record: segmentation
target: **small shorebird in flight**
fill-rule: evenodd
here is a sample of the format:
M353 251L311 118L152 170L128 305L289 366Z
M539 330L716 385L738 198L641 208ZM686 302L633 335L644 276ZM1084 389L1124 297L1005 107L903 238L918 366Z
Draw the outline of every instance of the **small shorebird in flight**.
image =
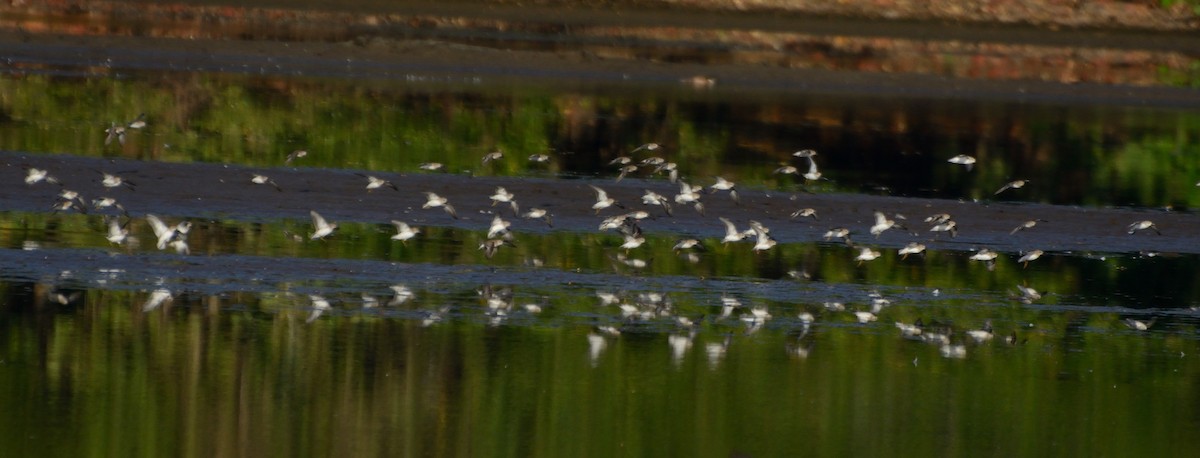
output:
M680 239L673 247L673 250L677 252L684 250L695 249L702 251L704 251L704 247L699 239L692 238Z
M977 162L975 158L971 156L963 154L959 154L947 160L947 162L954 164L962 165L966 167L967 171L972 171L973 165Z
M1127 231L1128 234L1133 234L1136 232L1141 230L1152 229L1159 235L1161 235L1161 232L1157 226L1152 221L1148 220L1143 220L1132 223L1128 226Z
M494 217L489 227L487 238L492 239L502 235L506 238L511 238L509 230L512 223L504 220L497 214Z
M1036 226L1040 222L1045 222L1045 220L1029 220L1016 227L1010 231L1010 236L1018 232L1026 229L1030 229Z
M793 219L803 217L811 217L815 220L819 220L815 209L811 208L803 208L791 213L790 218Z
M314 228L314 233L310 235L310 240L323 239L333 233L338 227L336 223L329 223L320 215L315 211L310 211L310 214Z
M632 150L629 154L632 154L643 150L650 151L654 151L660 149L661 145L654 143L646 143Z
M486 164L489 162L498 160L503 158L504 154L502 150L496 149L484 155L482 159L482 163Z
M278 191L282 191L281 187L273 180L266 175L256 174L252 174L251 182L254 184L268 184L274 187Z
M614 199L609 197L607 193L602 189L593 185L589 185L595 192L597 196L596 201L591 208L594 209L597 215L600 211L615 205L620 208L625 208Z
M720 176L715 176L716 183L709 187L710 192L723 191L728 191L732 200L736 203L740 204L740 201L737 192L735 183L727 180Z
M512 247L516 246L508 240L504 239L489 239L480 244L478 249L484 251L485 256L488 260L492 258L500 247L506 245Z
M642 197L642 203L645 205L653 205L662 206L668 216L673 216L669 199L666 197L650 190L645 190L645 193Z
M828 241L834 238L840 238L848 245L852 245L851 241L849 237L850 233L849 229L840 227L831 229L824 233L823 238Z
M806 180L813 181L818 180L822 178L822 173L819 171L817 166L813 157L809 156L808 159L810 163L809 170L802 175Z
M135 184L118 176L103 172L100 172L103 176L101 183L105 188L113 188L125 185L131 189L135 189Z
M109 197L100 197L102 198L92 200L92 206L97 210L102 210L110 207L115 208L128 218L129 216L127 210L113 198Z
M742 240L746 237L745 233L737 229L733 222L728 219L720 216L719 219L726 227L726 234L722 240L724 244L731 242L738 242Z
M858 265L862 265L863 262L871 261L877 259L881 254L880 252L872 249L868 247L862 247L859 254L855 258L856 261L858 261Z
M905 246L899 249L898 254L900 254L903 261L908 255L913 255L923 253L926 249L926 245L916 242L911 242Z
M388 187L396 191L399 191L398 187L389 181L372 176L358 173L355 174L368 180L366 188L369 192L382 187Z
M1044 253L1042 250L1035 249L1024 253L1018 260L1018 262L1023 263L1024 267L1028 266L1029 262L1039 259Z
M898 225L895 220L889 219L883 212L874 211L875 223L870 229L869 232L877 238L885 231L894 227L903 227Z
M768 235L769 230L759 222L755 221L750 221L750 225L756 237L756 243L753 248L754 251L764 251L768 250L776 245L777 241L772 238Z
M546 154L533 154L528 157L528 161L536 163L546 163L550 161L550 156Z
M957 233L957 226L955 222L951 220L946 220L945 222L939 223L932 226L929 231L932 232L949 232L952 238L956 237Z
M798 169L791 165L782 162L781 166L773 171L773 174L789 174L794 175L799 173Z
M109 242L120 245L126 241L128 237L128 230L119 223L119 217L108 218L108 230L106 238Z
M25 178L25 184L30 185L44 181L53 184L59 184L59 181L55 178L49 175L47 170L39 169L30 167L32 168L27 169L27 174Z
M815 150L809 149L805 149L803 150L797 151L792 154L795 157L811 158L819 154Z
M420 233L420 228L413 227L402 221L396 220L391 220L392 224L396 226L397 233L389 238L393 240L397 240L404 243L408 240L413 238Z
M1146 331L1150 329L1154 324L1157 318L1158 317L1154 317L1146 321L1138 320L1131 318L1127 318L1123 320L1124 324L1130 328L1134 330L1141 331Z
M523 214L522 217L529 219L536 219L540 218L544 220L549 227L553 227L552 218L551 214L547 210L539 208L530 208L529 211Z
M509 192L503 187L497 187L495 193L488 198L492 201L492 206L494 206L498 203L509 203L515 215L519 214L519 205L515 199L515 195Z
M173 226L169 226L156 216L151 214L147 214L146 218L152 229L157 239L156 246L160 251L168 246L174 246L178 251L183 252L187 251L186 237L191 227L191 223L186 221Z
M429 171L436 171L440 170L445 166L441 163L437 162L429 162L425 163L421 163L418 167L419 169Z
M436 207L441 207L450 215L455 219L458 219L457 215L454 209L450 204L447 198L442 197L432 192L425 192L427 200L422 206L423 209L435 208Z
M308 152L305 150L296 150L291 153L287 155L285 161L285 165L289 165L295 160L307 156Z
M1012 189L1019 189L1025 186L1028 182L1028 180L1015 180L1006 184L997 190L993 195L997 195L1007 190Z

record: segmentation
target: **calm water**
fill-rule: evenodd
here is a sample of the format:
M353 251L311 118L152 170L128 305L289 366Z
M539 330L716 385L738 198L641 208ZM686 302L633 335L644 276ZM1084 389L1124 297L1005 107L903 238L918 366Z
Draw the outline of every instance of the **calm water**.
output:
M972 253L946 250L901 259L893 250L862 266L852 259L857 250L835 242L786 243L763 255L708 239L708 250L689 255L671 250L676 234L649 234L647 246L626 253L617 234L541 229L516 232L515 244L489 260L476 249L483 233L433 225L407 245L392 241L390 224L344 223L327 242L300 242L290 236L310 231L308 220L231 221L210 215L171 214L167 219L195 218L190 256L155 250L152 231L140 217L128 226L140 246L116 246L106 241L103 215L17 211L0 201L0 400L0 445L11 456L449 455L454 456L782 456L803 450L822 455L1137 455L1192 456L1200 449L1196 387L1200 380L1200 263L1194 255L1119 253L1053 253L1025 267L1009 252L990 265L968 260ZM610 160L648 142L658 142L684 175L705 182L718 173L758 192L858 193L974 200L1012 200L1092 207L1125 206L1183 211L1200 206L1200 111L867 97L746 97L730 92L651 87L561 88L140 71L110 77L37 69L0 75L0 149L45 154L280 167L283 155L305 148L302 167L416 173L422 162L444 162L448 173L579 180L615 178ZM771 171L804 147L816 149L828 181L813 185ZM122 144L104 145L104 128L145 113L149 123ZM928 333L947 333L950 346L905 335L895 325L921 319ZM944 162L961 152L980 159L971 174ZM993 197L993 191L1016 177L1032 180L1024 189ZM978 341L966 333L991 321L995 337ZM498 147L508 158L484 167L479 158ZM1125 319L1154 320L1149 331L1132 330ZM551 155L544 165L523 160L537 152ZM871 311L878 320L862 322L854 313ZM1035 288L1041 297L1022 295L1017 286ZM19 163L3 179L19 180Z

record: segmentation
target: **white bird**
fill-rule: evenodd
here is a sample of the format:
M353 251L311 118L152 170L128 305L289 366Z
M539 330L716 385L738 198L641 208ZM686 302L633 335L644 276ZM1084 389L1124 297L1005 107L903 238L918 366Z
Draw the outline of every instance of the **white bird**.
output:
M897 225L894 220L890 219L882 212L878 211L874 212L875 220L875 224L870 229L870 233L878 238L883 232Z
M483 156L482 161L483 164L487 164L489 162L501 159L504 155L502 150L497 149L488 153Z
M789 217L793 219L803 217L811 217L815 220L819 220L816 210L812 208L802 208L792 213Z
M1149 220L1144 220L1135 222L1129 225L1127 229L1128 234L1133 234L1138 231L1148 229L1153 229L1158 235L1162 235L1159 229L1153 222Z
M378 177L362 174L355 174L367 179L368 181L366 188L369 192L382 187L388 187L396 191L399 191L398 187L388 180L377 178Z
M425 192L427 200L422 206L423 209L435 208L436 207L441 207L455 219L458 219L457 215L454 209L450 204L447 198L442 197L432 192Z
M619 247L628 251L641 246L645 242L644 238L638 235L626 234L624 237L624 243Z
M726 234L722 240L723 243L738 242L742 240L746 237L745 233L737 229L733 222L723 217L719 217L719 220L726 226Z
M324 297L317 295L310 295L310 299L312 307L312 310L309 316L306 320L306 323L310 323L316 320L324 312L331 308L330 303Z
M792 155L796 157L811 158L818 154L815 150L809 149L806 149L794 152Z
M629 154L632 154L643 150L650 151L654 151L660 149L661 145L654 143L646 143L632 150Z
M871 261L877 259L881 254L880 252L872 249L868 247L863 247L860 252L858 256L855 257L855 259L860 265L864 262Z
M729 191L731 199L736 203L740 203L736 188L736 184L720 176L715 176L716 183L710 186L709 188L711 192L722 191Z
M956 237L957 231L955 222L951 220L948 220L943 223L937 224L931 227L930 230L932 232L949 232L951 235L951 237Z
M773 174L780 174L791 175L798 174L799 170L795 167L784 163L773 171Z
M931 225L936 225L945 223L951 220L952 216L947 213L938 213L930 216L924 219L924 222Z
M391 240L397 240L403 242L413 238L420 233L420 228L413 227L402 221L396 220L390 221L397 227L397 234L391 236Z
M502 219L499 215L495 215L489 228L487 238L491 239L503 235L508 235L511 223Z
M776 245L778 243L769 236L767 228L756 221L750 221L750 225L756 237L756 243L753 248L754 251L763 251L768 250Z
M808 172L804 173L803 177L807 180L813 181L821 179L822 175L817 166L814 158L810 156L809 158L810 166Z
M114 188L123 185L130 187L131 189L135 187L135 184L126 180L125 180L118 176L107 173L101 172L103 176L101 184L105 187L110 188Z
M145 127L146 123L145 119L146 117L145 113L140 113L135 119L127 124L127 128L132 129L141 129Z
M156 246L159 250L165 249L168 245L174 242L179 242L186 243L186 235L190 229L191 223L186 221L174 226L169 226L156 216L151 214L147 214L146 218L152 229L157 239Z
M960 154L951 158L946 161L953 164L964 165L969 172L973 167L976 162L975 158L964 154Z
M680 239L673 247L673 250L677 252L694 248L703 251L704 249L703 245L701 244L700 240L692 238Z
M597 196L596 201L591 208L594 209L597 215L603 209L616 205L621 208L625 208L618 204L615 199L608 197L608 194L602 189L593 185L589 185L595 192Z
M553 227L552 218L551 214L547 210L539 208L530 208L529 211L523 214L522 217L530 219L536 219L540 218L545 220L545 221L549 227Z
M1010 230L1010 235L1012 235L1019 231L1032 228L1036 226L1039 221L1037 220L1029 220L1016 227L1011 231Z
M966 349L965 345L944 343L940 348L940 352L943 357L953 359L962 359L966 357Z
M512 247L516 246L506 239L489 239L479 245L479 250L483 250L486 258L491 259L501 246L507 245Z
M310 240L323 239L333 233L337 229L338 225L335 223L332 224L327 222L324 218L315 211L310 211L310 214L314 228L314 232L310 236Z
M970 260L975 261L980 261L989 262L994 260L998 257L998 253L985 248L983 248L969 257Z
M445 166L441 163L435 162L428 162L419 164L418 168L422 170L431 171L436 171L441 169Z
M965 333L977 343L981 343L992 339L994 336L991 320L986 320L983 329L975 329L969 330Z
M108 230L106 238L109 242L119 245L125 242L128 237L128 230L123 227L119 222L119 218L114 218L108 219Z
M273 180L266 175L256 174L252 174L251 182L254 184L269 184L273 186L277 191L282 191L281 187Z
M550 160L550 156L546 154L533 154L528 157L528 160L535 163L545 163Z
M25 183L29 185L35 184L42 181L53 184L58 184L59 182L57 179L49 175L47 170L39 169L30 167L32 168L27 169L27 174L25 178Z
M495 193L488 198L492 201L492 206L494 206L498 203L509 203L514 212L514 215L519 214L519 207L517 202L515 199L515 195L509 192L503 187L497 187Z
M1127 318L1123 320L1124 324L1130 328L1139 331L1146 331L1150 329L1154 324L1157 318L1158 317L1154 317L1147 321L1138 320L1131 318Z
M1026 268L1029 262L1033 261L1039 258L1045 253L1041 250L1036 249L1025 253L1018 259L1018 262L1023 263Z
M854 313L858 322L864 324L871 322L877 321L878 318L876 314L869 311L855 311Z
M151 311L159 307L163 303L171 301L173 297L172 293L167 289L159 288L151 292L146 302L143 304L142 311L147 312Z
M849 236L850 232L848 228L838 228L833 228L824 233L823 238L827 241L833 238L841 238L847 244L851 243Z
M645 205L653 205L662 206L668 216L673 216L669 200L664 196L650 190L645 190L645 193L642 197L642 203Z
M898 252L901 256L901 259L905 259L908 255L912 255L919 254L925 251L926 247L925 245L917 242L911 242L904 247L900 248Z
M394 306L401 305L414 298L415 296L412 290L405 285L401 284L389 286L389 288L393 291L394 295L387 305Z
M615 181L619 182L629 174L637 171L639 167L636 165L629 164L631 165L626 165L619 168L619 174Z
M1017 189L1021 188L1027 184L1029 180L1015 180L1006 184L994 193L995 196L1009 189Z
M1040 299L1042 296L1036 289L1018 284L1017 288L1020 294L1019 300L1027 304L1031 303Z
M126 126L119 126L114 122L105 130L106 136L103 144L108 145L115 139L118 140L119 145L124 145L126 141Z
M289 165L295 160L307 156L308 152L305 150L295 150L288 154L285 159L285 165Z

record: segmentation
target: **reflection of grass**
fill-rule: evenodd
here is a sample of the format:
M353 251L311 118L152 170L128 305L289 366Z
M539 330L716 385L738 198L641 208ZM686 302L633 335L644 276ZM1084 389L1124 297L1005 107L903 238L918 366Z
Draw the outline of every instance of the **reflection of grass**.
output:
M1200 87L1200 60L1193 60L1188 64L1186 68L1179 69L1162 66L1158 67L1158 79L1164 84L1170 86L1195 88Z
M270 167L281 166L284 155L298 148L311 151L296 166L416 172L418 163L442 162L451 173L517 176L562 173L574 176L613 176L608 160L650 139L667 145L661 154L679 165L681 176L691 184L710 184L714 174L736 179L743 188L762 187L796 191L802 179L771 174L781 160L802 167L807 164L790 156L797 144L823 148L806 138L815 116L832 125L823 136L831 143L818 159L828 179L808 187L817 191L859 191L866 185L900 189L899 193L933 190L943 197L988 199L1001 184L1018 177L1033 180L1027 189L1000 198L1058 203L1200 206L1199 195L1184 195L1179 183L1200 178L1185 157L1196 153L1196 117L1188 112L1096 109L1064 113L1062 107L901 105L882 115L912 118L915 131L894 134L852 130L855 123L873 123L859 105L813 108L731 101L701 101L585 93L567 95L507 89L483 93L419 91L404 87L359 87L339 82L194 75L171 79L73 80L34 75L0 80L0 107L9 119L0 123L0 148L38 153L61 153L182 162L221 162ZM104 129L112 122L127 122L143 111L149 115L149 127L129 134L126 146L103 145ZM914 144L905 148L922 154L897 160L894 150L854 150L856 144L890 145L893 140ZM971 153L981 161L973 172L945 165L944 159L959 153ZM552 146L572 153L555 156L550 166L534 166L525 161L529 154L549 152ZM496 147L506 152L506 159L483 166L481 156ZM916 141L917 131L937 130L937 135ZM1189 84L1197 83L1197 70L1179 78ZM836 127L842 116L849 124Z

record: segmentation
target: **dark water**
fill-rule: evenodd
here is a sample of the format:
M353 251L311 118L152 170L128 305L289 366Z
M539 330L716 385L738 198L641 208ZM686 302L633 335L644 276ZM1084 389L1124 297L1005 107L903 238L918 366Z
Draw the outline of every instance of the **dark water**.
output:
M143 455L456 455L557 456L854 454L955 455L1192 455L1200 446L1195 437L1200 267L1194 254L1060 252L1024 266L1011 251L989 264L970 260L971 251L946 249L903 258L891 248L871 263L853 261L858 250L832 240L784 243L763 254L708 238L706 252L678 253L671 249L680 233L649 233L646 246L622 251L619 235L518 223L514 243L490 259L477 249L485 234L433 222L410 243L393 242L390 223L344 222L328 241L297 241L312 230L307 220L180 213L161 215L171 221L194 219L188 255L154 249L154 234L137 211L128 227L141 244L117 246L105 240L105 216L26 210L24 204L0 201L0 343L0 443L12 456ZM0 149L29 153L280 168L283 156L300 148L310 152L297 167L416 174L421 162L443 162L449 174L606 181L617 175L609 160L654 141L687 179L708 184L719 174L757 193L841 193L1149 209L1187 212L1199 203L1200 110L888 97L768 97L660 86L545 87L122 70L114 78L42 68L0 76ZM771 172L805 147L814 149L827 181L812 183ZM127 133L127 143L104 145L105 127L147 113L148 126ZM950 343L904 337L895 324L919 320ZM962 152L979 158L972 171L945 162ZM978 341L967 333L991 321L993 337ZM1021 177L1029 185L994 196L1001 185ZM1153 321L1149 331L1131 330L1125 319ZM479 158L496 148L507 158L484 165ZM22 164L12 163L3 179L21 180ZM542 152L551 158L544 165L524 159ZM854 312L873 312L877 320L862 322Z

